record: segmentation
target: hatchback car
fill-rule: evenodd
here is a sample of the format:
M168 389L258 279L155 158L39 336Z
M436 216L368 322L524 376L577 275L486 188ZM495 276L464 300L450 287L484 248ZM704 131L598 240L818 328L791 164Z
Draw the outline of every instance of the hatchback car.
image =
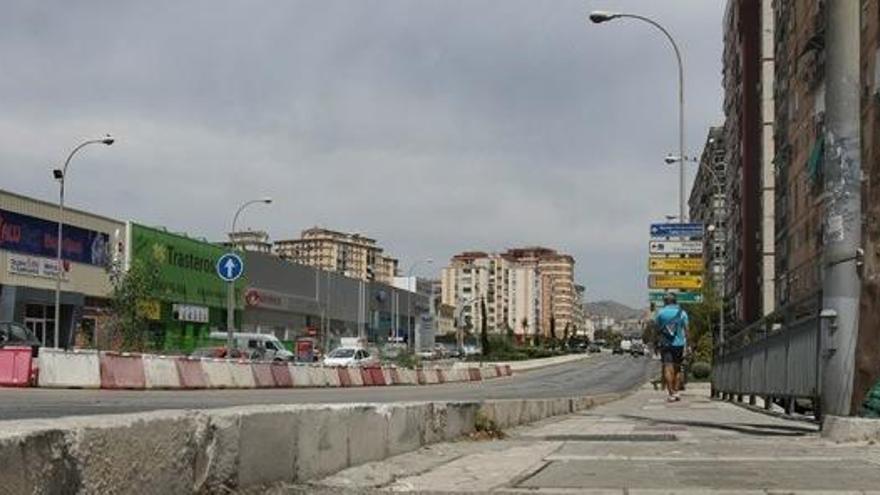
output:
M38 348L41 344L34 334L27 327L15 322L8 321L4 322L0 322L0 348L10 346L22 346Z
M367 350L358 348L343 347L332 350L323 361L324 366L333 366L352 367L373 365L378 363L370 354Z

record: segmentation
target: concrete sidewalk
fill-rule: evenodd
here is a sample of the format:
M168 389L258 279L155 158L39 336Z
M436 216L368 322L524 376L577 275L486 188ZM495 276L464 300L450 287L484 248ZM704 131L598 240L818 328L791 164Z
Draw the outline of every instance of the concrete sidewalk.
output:
M867 444L834 444L819 438L815 424L778 418L754 412L732 404L709 400L707 387L694 384L680 403L666 403L663 394L647 386L624 399L590 410L511 430L505 440L487 441L466 440L429 446L416 452L346 470L307 486L276 488L268 493L361 493L384 492L443 493L574 493L605 494L732 493L870 492L880 495L880 446Z

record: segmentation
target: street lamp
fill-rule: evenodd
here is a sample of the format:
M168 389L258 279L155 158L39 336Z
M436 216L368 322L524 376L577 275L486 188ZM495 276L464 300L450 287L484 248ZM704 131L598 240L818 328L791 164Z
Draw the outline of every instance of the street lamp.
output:
M72 158L79 150L88 145L93 144L103 144L109 146L113 144L115 140L109 133L104 138L98 139L87 140L79 144L72 150L65 161L62 169L53 169L53 177L60 183L59 206L57 237L56 278L54 320L54 329L53 344L55 348L59 348L60 318L61 296L61 285L63 274L62 258L63 238L63 222L65 190L65 183L67 174L67 170Z
M726 206L720 206L714 201L714 196L721 196L724 192L724 183L719 175L708 163L695 159L684 157L684 160L672 155L667 155L664 159L666 164L680 163L683 165L684 161L692 161L698 163L698 169L706 172L711 178L716 192L713 196L713 214L715 223L706 227L710 234L717 236L722 232L721 227L726 224ZM718 344L723 348L725 333L725 319L724 310L726 294L726 248L722 252L719 260L721 269L720 274L721 281L719 289L719 333ZM727 242L725 237L722 242Z
M417 283L416 281L412 291L407 290L407 324L408 346L414 350L415 350L414 341L414 317L411 324L410 316L412 316L411 299L411 293L417 290ZM422 264L433 264L433 258L426 258L426 259L413 263L407 272L407 285L415 269Z
M684 90L683 63L679 48L670 33L661 25L655 21L647 17L635 14L601 11L594 11L589 16L590 21L596 24L599 24L620 18L630 18L648 23L662 32L670 43L674 51L678 67L679 90L678 94L679 104L679 156L684 156L684 109L685 105ZM684 165L682 162L679 172L679 219L683 224L687 219L685 191L686 187Z
M234 280L227 282L227 356L231 356L234 345L233 331L234 327L234 304L235 300L234 295ZM233 251L237 250L237 243L235 239L237 220L244 209L251 205L260 203L270 205L273 201L271 197L264 197L257 199L250 200L241 204L234 215L229 236L231 247Z

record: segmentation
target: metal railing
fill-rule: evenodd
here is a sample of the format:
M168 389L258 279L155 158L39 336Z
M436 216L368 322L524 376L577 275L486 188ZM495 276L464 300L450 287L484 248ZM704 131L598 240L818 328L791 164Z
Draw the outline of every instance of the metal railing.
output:
M812 411L819 418L821 399L822 322L820 315L822 298L820 293L814 293L807 297L787 305L749 326L726 338L723 345L716 347L712 378L713 395L742 400L743 396L749 396L749 402L754 405L758 396L765 398L765 407L769 408L773 402L778 402L790 413L794 407L796 399L809 399L812 403Z

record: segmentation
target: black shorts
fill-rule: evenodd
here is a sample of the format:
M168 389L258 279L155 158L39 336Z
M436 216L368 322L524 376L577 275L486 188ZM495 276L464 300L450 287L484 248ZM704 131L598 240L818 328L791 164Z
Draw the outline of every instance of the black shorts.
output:
M662 363L667 364L673 364L679 366L682 364L684 347L682 346L665 346L660 349L661 359Z

